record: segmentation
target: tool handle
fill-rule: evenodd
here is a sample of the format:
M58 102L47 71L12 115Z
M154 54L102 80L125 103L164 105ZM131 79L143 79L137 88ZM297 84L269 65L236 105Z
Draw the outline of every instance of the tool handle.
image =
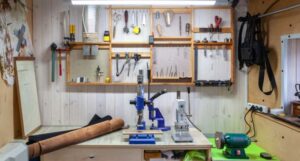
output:
M54 43L52 43L50 49L51 47L52 55L52 64L51 62L52 66L51 77L51 81L54 82L55 80L55 65L56 57L55 52L56 54L57 45Z
M59 50L59 76L62 76L62 61L61 54L61 50Z
M127 25L128 21L128 11L126 9L124 13L125 22Z

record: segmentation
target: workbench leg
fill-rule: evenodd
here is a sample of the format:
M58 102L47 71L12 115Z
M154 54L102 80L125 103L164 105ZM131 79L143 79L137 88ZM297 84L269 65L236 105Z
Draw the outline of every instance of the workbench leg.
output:
M206 161L212 161L211 150L212 149L207 149L206 152Z

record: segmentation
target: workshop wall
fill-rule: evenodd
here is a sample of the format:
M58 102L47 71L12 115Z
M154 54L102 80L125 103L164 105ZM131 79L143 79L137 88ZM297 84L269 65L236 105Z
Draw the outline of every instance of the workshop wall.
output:
M269 48L271 49L269 55L272 67L275 77L277 84L277 91L270 96L266 96L259 90L258 85L258 81L259 67L252 67L249 73L248 82L249 82L248 91L248 101L252 103L260 104L264 105L268 107L275 108L281 107L281 93L282 89L281 84L281 69L282 71L281 62L281 36L296 33L300 33L300 24L299 17L300 11L299 9L295 9L264 18L263 21L265 24L267 32L268 30L267 36ZM251 14L258 13L262 13L276 0L271 0L267 1L263 0L250 0L249 3L249 11ZM291 5L299 3L299 0L281 0L269 11L272 11L287 7ZM270 86L268 78L265 78L266 88L269 88Z
M17 138L21 136L21 128L20 117L18 99L17 94L17 90L15 86L11 87L8 86L2 78L0 78L0 130L0 148L15 138ZM28 25L30 29L31 32L32 30L32 22L33 24L32 17L32 7L33 1L31 0L26 0L26 3L28 7L27 17ZM32 31L31 33L30 31L31 35L32 37Z
M51 55L49 47L52 42L60 44L62 36L61 33L62 24L60 20L61 13L69 8L71 9L71 17L76 17L71 20L76 25L77 31L76 38L80 40L81 32L81 7L75 7L70 5L70 1L66 0L46 0L42 1L38 0L33 0L34 10L33 18L34 28L34 42L37 70L36 69L37 76L39 97L42 115L42 120L44 125L84 125L95 113L101 116L110 115L123 118L127 124L136 125L136 111L133 105L129 105L129 100L136 96L136 87L120 86L90 87L69 87L65 86L65 77L59 78L55 83L51 83L50 74L51 76ZM243 123L244 108L246 105L246 73L236 70L236 82L230 90L222 87L210 87L192 88L191 96L192 120L206 133L212 133L218 130L234 132L240 132L244 130ZM160 109L166 119L167 124L173 125L175 120L175 106L172 105L176 98L176 90L182 90L182 98L187 100L186 87L168 86L157 86L152 88L152 91L158 91L164 88L168 89L169 93L160 97L155 103ZM242 1L237 9L237 15L244 15L247 9L246 1ZM63 71L65 71L65 62L63 62Z

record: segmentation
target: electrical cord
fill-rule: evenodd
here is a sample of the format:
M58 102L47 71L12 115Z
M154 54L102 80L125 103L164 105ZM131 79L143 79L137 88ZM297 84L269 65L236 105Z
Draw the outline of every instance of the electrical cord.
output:
M189 122L193 125L194 129L195 128L200 132L202 132L200 128L195 125L190 119L186 112L184 110L184 113Z
M253 135L249 138L253 138L256 137L256 132L255 125L253 117L253 114L257 111L252 111L251 114L251 120L253 127Z
M244 116L244 120L245 122L248 127L248 129L246 133L247 135L251 132L251 128L252 128L250 124L248 122L246 118L250 111L251 112L253 107L253 105L246 113Z
M251 106L251 107L246 113L244 117L244 120L249 129L247 130L246 134L249 135L252 130L252 128L253 126L253 135L249 137L251 138L251 139L255 137L256 137L256 132L255 123L253 118L253 114L257 112L258 112L263 113L261 112L262 110L262 109L258 107L254 106ZM249 113L250 113L250 117L252 126L251 126L249 122L247 120L247 118L246 118Z

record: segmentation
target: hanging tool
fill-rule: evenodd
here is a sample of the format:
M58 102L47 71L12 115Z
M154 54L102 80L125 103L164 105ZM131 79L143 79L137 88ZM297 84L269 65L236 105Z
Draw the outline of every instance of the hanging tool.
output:
M75 25L71 24L69 28L70 36L70 40L71 42L75 42L75 31L76 33Z
M125 10L124 15L125 27L124 25L123 32L128 34L129 33L128 22L128 12L129 11Z
M160 19L160 12L158 10L155 14L155 17L157 20Z
M201 41L204 43L205 43L204 48L204 56L207 57L207 45L206 45L208 42L207 38L205 38Z
M179 17L179 33L181 37L182 35L182 20L180 15Z
M52 68L51 77L51 81L54 82L55 80L55 67L56 57L56 53L57 45L54 43L52 43L50 49L51 47L52 55Z
M98 67L96 69L96 78L99 83L101 77L101 75L102 77L104 72L102 72L100 67L98 64Z
M64 37L63 38L63 42L64 46L68 46L70 39L69 35L67 31L68 26L70 21L70 10L66 11L64 11L63 18L63 33Z
M168 27L170 27L173 20L174 14L175 14L172 10L168 10L164 12L164 16L166 25Z
M118 24L121 19L121 18L122 17L120 13L119 15L116 11L113 15L113 20L114 24L113 31L113 38L115 38L116 33L116 29Z
M190 23L186 23L185 30L188 36L189 34L190 36L191 27Z
M300 84L295 84L295 89L296 91L295 96L299 98L300 100Z
M60 49L58 49L59 57L59 76L62 76L62 58L61 53L62 55L62 50Z
M129 78L130 74L130 71L131 65L130 61L131 59L129 55L129 53L127 53L125 54L126 62L128 62L128 71L127 75Z
M221 32L221 28L222 18L218 16L215 16L215 31L217 32Z
M103 40L105 42L109 42L110 40L110 35L109 31L104 31Z
M145 11L144 13L143 11L142 24L144 28L146 25L146 13L148 11Z
M137 35L140 34L141 30L138 23L139 16L138 18L138 13L137 12L139 11L137 11L134 13L133 14L135 17L135 24L133 29L133 33Z
M177 65L175 65L175 68L174 77L177 77L178 76Z
M125 53L125 58L126 60L122 66L120 73L119 70L119 64L120 54L118 53L117 52L115 56L116 60L116 76L119 77L122 73L123 72L126 65L128 64L128 69L130 69L130 58L129 53Z
M157 32L160 38L162 35L162 26L159 24L157 24L156 27Z
M136 25L136 18L135 20L136 17L135 12L136 11L132 10L131 19L131 23L132 21L131 26L133 29Z
M210 36L210 40L211 42L214 35L214 28L213 24L210 24L209 31Z
M135 53L133 57L134 61L135 61L133 71L134 71L138 62L141 58L141 55L137 53Z

